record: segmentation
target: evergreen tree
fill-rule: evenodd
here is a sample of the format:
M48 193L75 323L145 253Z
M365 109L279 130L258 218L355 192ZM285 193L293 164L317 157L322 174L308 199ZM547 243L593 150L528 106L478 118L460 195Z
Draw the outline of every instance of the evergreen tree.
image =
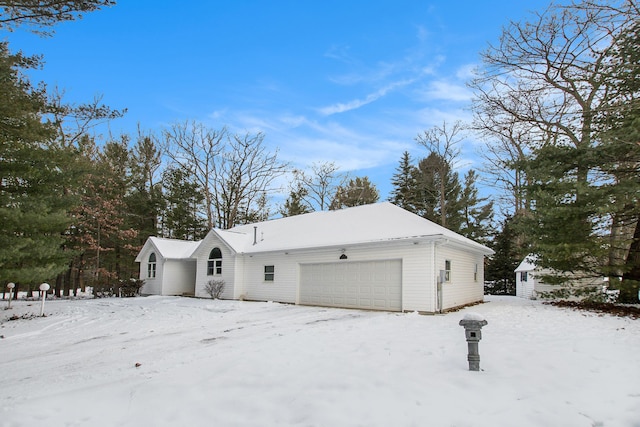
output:
M47 1L21 0L5 0L0 3L0 29L5 29L11 31L22 25L22 26L31 27L32 31L39 34L50 35L51 31L45 30L44 28L53 26L59 22L73 20L77 18L81 18L83 13L94 11L106 6L106 7L114 5L116 1L110 0L63 0Z
M416 201L417 189L417 174L416 167L412 164L412 160L408 151L405 150L391 182L393 186L389 200L397 206L414 213L417 213Z
M351 179L346 185L338 187L331 203L330 210L336 210L344 208L365 205L375 203L379 200L379 193L376 187L369 181L368 177L356 177L355 179Z
M131 190L131 185L130 152L127 138L123 137L120 141L110 141L100 150L94 147L86 150L93 170L85 175L81 192L82 203L73 212L76 222L73 243L79 254L74 263L77 273L77 285L82 287L89 283L96 291L103 287L109 287L119 279L133 277L138 273L133 261L137 252L137 230L131 228L128 219L129 213L125 197Z
M206 218L201 215L205 201L202 188L193 178L191 174L179 167L174 167L166 170L163 175L163 183L165 191L166 206L162 218L162 227L164 237L188 240L198 240L203 238L208 231Z
M463 215L463 222L460 229L460 234L480 243L487 244L492 231L493 207L493 201L488 201L487 197L479 197L476 185L477 175L474 170L469 170L465 176L465 182L461 197L461 203Z
M55 130L51 124L43 119L48 107L44 90L33 88L20 70L38 66L38 60L18 54L10 54L6 43L0 43L0 111L0 281L35 283L53 278L66 268L71 255L62 250L65 242L64 233L71 221L67 213L75 201L72 194L66 191L68 184L65 172L73 162L73 151L55 144Z
M513 229L511 225L512 219L508 217L502 222L502 229L494 238L492 247L496 253L488 260L485 272L485 288L488 294L498 294L515 295L515 270L526 254L524 254L514 245L515 239Z
M614 96L610 106L599 115L598 120L601 142L597 147L594 156L601 160L603 171L613 178L604 189L603 202L609 202L608 209L611 214L611 231L609 240L611 248L609 258L612 274L610 280L610 287L621 289L619 301L627 303L637 303L640 286L640 70L637 65L640 61L640 21L636 20L623 34L612 50L611 61L611 79L614 84Z
M141 248L149 236L156 236L159 232L158 219L163 209L162 182L157 176L161 163L161 153L152 137L140 134L131 155L132 190L126 195L126 201L128 213L127 220L129 227L138 230L137 245Z
M416 205L418 214L455 232L459 232L463 222L462 210L461 187L457 173L452 171L451 165L439 154L432 152L428 157L420 161L417 168L418 172L418 196Z
M291 189L289 196L284 203L279 212L283 217L293 216L307 213L311 212L308 206L304 201L308 191L299 184L301 183L297 183L297 189Z

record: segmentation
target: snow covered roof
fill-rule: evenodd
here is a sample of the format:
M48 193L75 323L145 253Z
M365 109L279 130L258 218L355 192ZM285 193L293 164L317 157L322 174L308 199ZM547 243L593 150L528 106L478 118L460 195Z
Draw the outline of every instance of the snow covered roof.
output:
M389 202L384 202L339 210L316 212L246 225L237 226L228 230L214 230L236 253L254 253L284 250L296 250L336 246L407 240L424 240L442 238L486 254L494 253L491 249L421 217L396 206Z
M153 237L149 237L143 248L136 258L136 262L142 262L141 255L150 244L159 254L163 259L180 259L189 258L198 247L202 241L190 241Z
M537 257L532 254L528 254L523 260L514 271L516 272L523 271L532 271L536 269L536 263Z

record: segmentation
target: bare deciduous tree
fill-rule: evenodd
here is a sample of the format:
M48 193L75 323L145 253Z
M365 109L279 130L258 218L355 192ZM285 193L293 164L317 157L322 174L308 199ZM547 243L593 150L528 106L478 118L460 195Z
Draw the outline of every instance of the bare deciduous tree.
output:
M194 122L185 122L172 125L169 129L163 130L164 140L164 151L171 160L193 178L204 191L206 212L202 213L207 217L207 225L210 230L216 225L216 215L214 193L217 184L215 171L217 158L222 152L228 129L224 128L218 131L206 128L203 124Z
M204 189L207 222L209 228L218 227L227 229L258 216L256 211L266 209L265 196L273 191L273 182L286 171L286 165L278 160L278 152L269 152L264 143L264 133L238 135L229 133L227 129L213 130L195 122L174 125L165 132L165 153L187 173L191 174L199 186Z
M447 226L447 219L450 213L448 208L454 201L447 198L448 193L447 188L448 183L446 177L450 175L456 160L460 153L459 143L464 139L464 127L461 121L456 121L453 125L449 125L445 122L440 126L435 126L425 131L416 137L416 142L425 147L429 152L429 156L424 160L429 160L429 173L433 176L439 178L434 181L437 185L436 194L432 195L438 198L440 221L441 226ZM422 186L426 188L429 186Z
M347 181L348 176L339 172L339 167L333 162L316 162L311 165L309 173L302 170L294 170L294 180L304 202L311 211L321 211L329 209L332 200L338 188L343 185Z
M274 181L286 171L286 164L278 162L278 152L269 152L264 144L264 133L251 134L247 133L243 135L228 135L228 143L224 148L220 156L217 156L214 162L213 175L214 185L212 189L215 199L218 223L221 228L226 229L247 221L256 216L256 210L266 208L265 198L267 193L271 192Z

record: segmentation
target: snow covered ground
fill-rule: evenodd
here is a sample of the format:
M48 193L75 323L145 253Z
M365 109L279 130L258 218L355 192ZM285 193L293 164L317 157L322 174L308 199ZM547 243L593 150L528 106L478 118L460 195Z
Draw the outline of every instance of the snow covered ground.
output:
M5 426L489 426L640 426L640 321L569 310L513 297L487 297L485 304L437 316L306 307L269 303L207 300L172 297L148 298L46 301L45 317L7 321L8 317L40 312L39 302L13 301L11 310L0 310L0 425ZM480 347L482 372L468 372L466 340L459 320L469 313L477 313L487 318Z

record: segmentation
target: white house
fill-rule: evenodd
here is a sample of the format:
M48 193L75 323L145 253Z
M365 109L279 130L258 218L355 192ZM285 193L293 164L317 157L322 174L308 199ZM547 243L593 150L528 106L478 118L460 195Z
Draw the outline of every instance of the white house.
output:
M143 294L192 294L206 298L205 285L211 280L224 280L225 288L221 298L282 302L307 305L399 311L437 312L483 300L484 256L494 253L491 249L392 204L386 202L340 210L317 212L240 226L228 230L212 229L201 242L185 242L151 237L136 259L140 264L140 277L145 280Z

